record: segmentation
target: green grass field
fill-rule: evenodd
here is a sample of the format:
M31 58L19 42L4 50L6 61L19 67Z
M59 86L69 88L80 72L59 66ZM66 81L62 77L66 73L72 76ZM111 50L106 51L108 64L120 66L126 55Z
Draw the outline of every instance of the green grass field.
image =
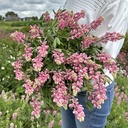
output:
M11 32L16 31L14 30L22 31L22 28L24 32L27 31L28 31L28 27L31 25L38 24L36 25L41 25L42 23L42 21L40 20L34 20L36 21L32 20L34 21L0 21L0 31Z

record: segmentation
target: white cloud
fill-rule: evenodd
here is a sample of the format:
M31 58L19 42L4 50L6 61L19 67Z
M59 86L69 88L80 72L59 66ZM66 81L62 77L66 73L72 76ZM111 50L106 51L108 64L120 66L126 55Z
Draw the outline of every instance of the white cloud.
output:
M46 3L47 0L32 0L34 1L30 0L24 0L25 3L32 4L39 4Z
M18 14L19 17L23 17L36 16L40 17L43 12L47 11L52 12L52 10L56 10L61 7L63 7L64 4L66 0L0 0L0 15L5 16L5 13L7 13L7 11L13 11Z

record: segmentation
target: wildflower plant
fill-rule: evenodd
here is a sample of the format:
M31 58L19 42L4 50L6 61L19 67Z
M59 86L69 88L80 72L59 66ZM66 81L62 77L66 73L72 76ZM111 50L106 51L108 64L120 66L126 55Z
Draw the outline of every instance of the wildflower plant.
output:
M105 83L109 81L109 79L104 73L103 69L106 69L115 76L118 70L115 60L112 59L110 55L106 53L102 50L102 46L98 43L106 43L109 41L114 41L119 40L124 37L120 34L115 32L110 33L110 31L101 37L97 37L91 33L96 30L98 26L100 26L104 20L103 17L100 17L94 21L88 26L85 24L79 24L78 21L86 16L84 11L74 13L64 10L59 10L56 12L54 12L54 19L51 19L48 12L43 14L43 21L41 27L34 25L30 27L29 34L25 35L24 33L19 32L15 32L11 35L15 41L21 43L24 47L24 51L23 56L19 57L17 61L13 63L15 75L17 80L24 81L23 87L25 88L25 93L30 96L32 100L30 103L35 110L31 114L37 118L41 117L40 116L40 104L40 97L37 96L40 91L42 91L43 95L49 95L53 100L57 106L67 108L68 106L73 109L73 112L76 116L79 121L84 121L84 117L86 116L83 111L83 107L78 101L77 97L76 97L78 93L85 90L88 100L87 104L90 110L93 106L101 109L101 106L107 98L106 93ZM48 125L50 127L54 122Z

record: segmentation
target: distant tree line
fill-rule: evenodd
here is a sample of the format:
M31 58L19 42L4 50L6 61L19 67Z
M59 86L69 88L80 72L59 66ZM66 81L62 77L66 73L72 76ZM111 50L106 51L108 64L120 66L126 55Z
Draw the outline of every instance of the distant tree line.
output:
M3 20L38 20L38 17L36 16L27 17L21 18L18 16L18 14L12 11L7 11L9 12L5 13L5 17L4 18L1 14L0 17L0 21Z
M12 11L8 11L5 15L5 17L12 16L14 16L18 17L18 13L17 15L16 13Z
M0 21L4 19L3 18L1 14L0 17Z

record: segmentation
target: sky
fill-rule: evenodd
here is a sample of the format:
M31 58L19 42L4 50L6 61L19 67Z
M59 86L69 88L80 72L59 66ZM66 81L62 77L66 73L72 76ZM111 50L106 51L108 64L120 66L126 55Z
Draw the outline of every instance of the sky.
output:
M0 0L0 15L5 16L5 15L8 11L12 11L16 13L21 18L25 17L38 16L39 19L41 15L41 14L46 11L52 12L52 10L57 10L59 8L63 7L63 6L65 2L65 0ZM52 13L51 14L52 16Z

